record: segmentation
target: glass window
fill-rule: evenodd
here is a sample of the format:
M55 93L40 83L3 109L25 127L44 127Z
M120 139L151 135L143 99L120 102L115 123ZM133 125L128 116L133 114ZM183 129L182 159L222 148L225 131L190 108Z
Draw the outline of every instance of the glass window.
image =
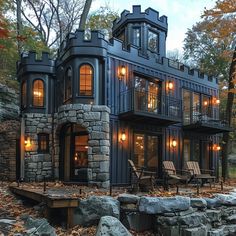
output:
M203 119L209 119L207 118L211 117L212 110L211 107L211 100L209 96L205 95L203 95L202 98L202 111Z
M72 93L72 85L71 87L72 81L72 70L73 69L69 68L66 70L64 82L64 87L65 91L64 92L65 96L65 100L69 99L71 97Z
M93 83L93 70L92 66L88 64L85 64L80 67L80 76L79 91L79 95L84 96L92 96L93 94L93 87L92 89Z
M26 82L25 80L22 84L21 96L22 106L23 108L26 107Z
M49 135L47 134L41 133L39 134L38 135L38 153L48 153L49 151Z
M154 31L148 31L148 49L152 50L150 51L158 52L158 34L153 32Z
M134 28L133 31L133 43L134 45L139 47L140 45L140 28Z
M118 39L123 40L121 41L125 41L125 32L123 30L118 37Z
M33 106L38 107L43 107L44 105L44 84L42 80L38 79L33 82Z
M134 163L135 165L140 167L144 166L144 135L142 134L134 134Z

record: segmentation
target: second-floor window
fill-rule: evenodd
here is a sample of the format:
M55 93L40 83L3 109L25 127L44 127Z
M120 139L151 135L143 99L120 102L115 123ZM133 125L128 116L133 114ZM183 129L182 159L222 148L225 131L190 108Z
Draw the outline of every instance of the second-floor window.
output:
M70 68L69 67L66 71L64 79L64 99L66 100L70 98L72 94L72 69Z
M82 96L92 96L93 94L93 79L94 75L92 66L89 64L82 64L84 65L80 66L79 73L80 77L79 84L79 95Z
M44 82L40 79L36 79L35 81L34 79L33 86L33 106L38 107L43 107L44 105Z
M26 82L25 80L22 84L21 91L21 97L22 105L21 103L22 108L26 107Z
M148 49L154 52L158 52L158 34L154 32L149 30L148 33Z
M140 28L133 28L133 44L136 46L140 47Z

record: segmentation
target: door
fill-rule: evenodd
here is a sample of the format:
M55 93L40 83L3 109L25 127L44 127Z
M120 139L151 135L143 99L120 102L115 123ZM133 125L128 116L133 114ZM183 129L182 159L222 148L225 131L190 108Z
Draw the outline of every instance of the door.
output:
M88 158L88 135L85 133L79 133L77 134L73 134L72 139L71 157L70 174L71 180L73 180L81 182L87 182L87 178Z
M134 133L134 155L133 160L135 165L140 167L144 167L148 170L153 171L160 173L160 167L161 169L160 160L160 152L161 148L160 137L157 135L138 133Z

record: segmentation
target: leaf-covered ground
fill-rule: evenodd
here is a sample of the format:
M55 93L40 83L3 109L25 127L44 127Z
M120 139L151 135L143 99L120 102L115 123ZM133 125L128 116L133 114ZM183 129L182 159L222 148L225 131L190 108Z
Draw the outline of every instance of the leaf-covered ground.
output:
M23 234L27 231L24 227L24 216L30 216L34 218L43 218L43 212L38 210L40 209L34 206L38 203L33 203L24 199L23 200L11 193L9 189L9 185L17 186L17 183L0 182L0 236L7 235L13 235L17 233L21 233ZM64 195L67 197L72 197L77 198L84 199L92 195L109 195L111 192L95 188L90 188L83 186L70 186L64 185L58 181L54 183L47 183L46 193L51 194L55 196L60 195ZM212 197L214 193L218 192L222 192L226 193L230 190L234 188L236 185L235 181L231 181L231 183L224 183L224 191L221 191L221 187L219 183L211 189L207 186L201 188L198 195L196 186L193 186L185 188L183 187L179 188L179 195L183 195L195 197ZM75 236L78 235L84 236L89 235L95 235L96 231L96 226L86 228L78 226L68 230L62 227L57 225L52 225L55 227L57 235ZM148 193L142 193L142 195L155 196L172 196L176 195L176 188L172 188L168 191L165 191L160 188L156 190ZM43 183L21 183L20 187L32 190L36 192L43 192ZM122 193L126 192L127 190L123 188L113 189L112 196L115 197ZM145 232L139 233L132 231L130 231L132 235L141 236L148 235L146 236L155 235L151 232ZM1 219L7 220L11 222L6 228L5 224L1 224Z

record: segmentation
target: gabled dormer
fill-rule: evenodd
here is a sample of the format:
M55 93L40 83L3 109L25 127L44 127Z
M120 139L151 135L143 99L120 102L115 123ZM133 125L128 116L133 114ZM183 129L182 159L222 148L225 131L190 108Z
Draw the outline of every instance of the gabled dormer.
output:
M146 9L145 12L141 12L141 6L133 6L133 12L128 11L126 10L122 12L120 18L116 19L113 23L113 37L120 39L124 42L124 47L127 48L131 44L136 46L140 49L140 53L146 56L151 54L156 55L161 58L166 56L166 40L168 28L167 17L163 16L159 17L159 13L151 8Z

